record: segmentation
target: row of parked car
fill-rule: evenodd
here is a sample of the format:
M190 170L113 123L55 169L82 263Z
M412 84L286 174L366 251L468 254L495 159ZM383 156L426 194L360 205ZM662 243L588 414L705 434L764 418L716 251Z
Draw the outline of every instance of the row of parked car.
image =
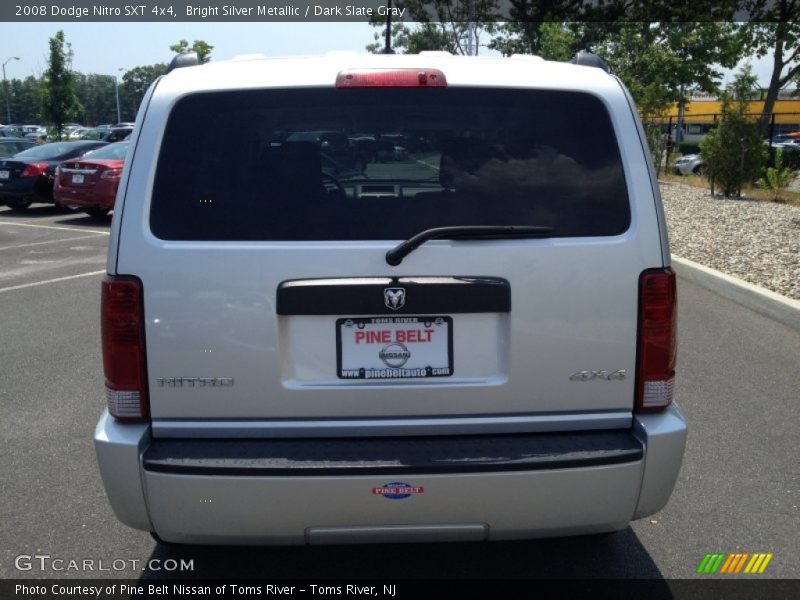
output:
M94 140L63 141L32 146L0 159L0 204L7 204L12 210L25 211L34 202L53 203L65 209L82 210L94 217L104 216L113 208L117 189L129 144L127 141L112 143ZM26 143L25 139L7 144ZM1 148L6 140L0 139Z
M698 175L703 175L705 162L700 152L681 156L672 164L673 168L678 174L685 175L692 173ZM774 149L779 149L785 152L800 152L800 131L795 131L784 134L777 135L770 139L765 140L765 143L770 145Z
M133 123L123 122L115 124L104 124L93 127L86 127L75 124L67 124L62 131L62 138L69 140L96 140L110 142L120 141L129 135L133 129ZM0 140L7 138L27 139L37 143L43 143L50 141L47 127L39 125L8 124L10 125L0 125Z

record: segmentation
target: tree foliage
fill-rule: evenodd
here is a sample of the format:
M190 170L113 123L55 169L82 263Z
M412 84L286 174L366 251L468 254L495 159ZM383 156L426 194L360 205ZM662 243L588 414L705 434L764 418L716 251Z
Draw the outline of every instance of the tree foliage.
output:
M203 40L194 40L190 47L187 40L181 38L177 43L170 46L169 49L176 53L193 52L197 53L199 62L201 64L207 63L211 60L210 56L215 46L210 45Z
M87 75L75 72L75 88L78 99L82 108L77 120L82 123L96 124L105 123L115 123L117 120L115 90L117 83L114 76L91 73Z
M748 103L757 80L748 64L736 77L734 81L722 95L722 111L719 124L701 141L700 148L705 162L704 167L711 186L711 194L718 185L724 195L740 196L743 185L754 182L760 174L766 158L766 149L761 137L758 125L754 118L747 114Z
M156 63L158 64L139 66L129 70L122 76L122 83L120 87L120 103L123 116L123 120L125 120L125 114L129 115L128 121L134 119L142 100L150 85L159 77L166 74L168 65L165 63Z
M456 54L467 55L469 51L471 36L473 54L477 54L478 47L487 44L487 36L496 32L495 13L498 0L398 0L397 5L405 9L405 19L418 24L412 28L404 23L392 22L392 47L395 52L412 53L428 50L443 50ZM367 51L375 53L381 52L385 46L386 20L376 15L371 20L372 25L380 28L380 32L374 34L374 42L366 46ZM468 27L469 22L473 24L472 28Z
M755 52L758 57L763 57L772 52L772 68L760 124L763 132L768 135L770 118L780 89L794 80L800 82L800 0L782 0L775 2L766 2L762 0L750 0L747 8L751 15L751 22L744 26L745 39L748 52Z
M71 70L72 52L71 45L66 42L63 31L58 31L49 41L50 51L48 63L48 67L43 75L43 80L39 89L41 101L42 117L52 123L55 136L60 139L63 131L64 125L77 117L81 109L78 99L75 93L75 76Z
M40 79L29 75L25 80L15 79L8 80L9 105L12 121L16 123L36 123L42 121L41 112ZM5 111L6 101L5 94L6 90L3 86L0 90L0 104L3 108L3 120L5 120Z

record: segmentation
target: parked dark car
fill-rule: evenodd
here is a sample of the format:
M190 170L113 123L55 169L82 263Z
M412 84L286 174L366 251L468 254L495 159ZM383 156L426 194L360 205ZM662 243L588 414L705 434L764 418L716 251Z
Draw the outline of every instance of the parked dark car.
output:
M105 130L104 136L100 139L110 143L117 142L121 141L128 137L133 131L133 127L113 127Z
M71 141L45 144L33 147L18 153L12 157L0 160L0 203L7 203L13 210L25 210L34 202L53 203L54 174L57 165L65 160L81 156L87 152L105 145L103 141Z
M21 137L25 135L24 126L20 124L8 124L0 127L0 137Z
M103 217L113 208L121 174L130 142L117 142L89 152L82 157L61 163L56 170L56 177L54 187L54 200L57 205L73 209L77 208L95 217Z
M110 127L106 126L104 127L99 127L88 129L81 133L80 138L82 140L102 140L109 133Z
M35 145L35 141L30 139L10 137L0 137L0 158L6 158L12 156Z

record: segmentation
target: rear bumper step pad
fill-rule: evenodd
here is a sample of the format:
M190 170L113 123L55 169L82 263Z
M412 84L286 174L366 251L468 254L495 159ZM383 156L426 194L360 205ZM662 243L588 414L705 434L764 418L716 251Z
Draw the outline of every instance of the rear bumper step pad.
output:
M146 471L177 474L234 476L321 476L462 473L541 470L589 467L638 461L644 457L643 444L628 430L494 435L490 436L455 436L339 439L209 440L154 440L144 453L143 465Z

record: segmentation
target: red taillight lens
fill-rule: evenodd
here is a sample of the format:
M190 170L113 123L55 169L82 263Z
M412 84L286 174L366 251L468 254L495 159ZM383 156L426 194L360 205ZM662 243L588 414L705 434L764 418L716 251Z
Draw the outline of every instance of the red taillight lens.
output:
M104 170L100 176L101 179L110 180L117 180L120 178L122 170L121 168L111 168L111 169Z
M670 268L644 271L640 277L639 286L638 360L635 407L637 411L660 411L672 402L677 348L677 306L675 273Z
M447 87L446 77L442 71L435 69L366 69L343 71L337 75L336 88L416 87L439 88Z
M36 177L44 174L49 166L47 163L34 163L27 165L19 177Z
M107 276L102 283L101 322L103 357L107 401L110 414L119 420L126 421L141 421L148 417L148 402L144 334L144 325L142 285L138 278L126 276Z

